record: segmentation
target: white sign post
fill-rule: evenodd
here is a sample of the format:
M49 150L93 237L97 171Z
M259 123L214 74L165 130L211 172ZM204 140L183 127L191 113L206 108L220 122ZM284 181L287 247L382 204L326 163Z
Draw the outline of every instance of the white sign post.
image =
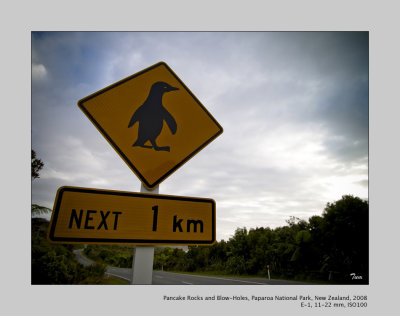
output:
M136 284L147 285L152 284L152 277L154 254L154 246L141 246L137 245L135 248L134 253L132 265L132 279L131 284ZM155 187L152 191L147 190L145 186L141 182L141 193L146 193L159 194L159 186Z

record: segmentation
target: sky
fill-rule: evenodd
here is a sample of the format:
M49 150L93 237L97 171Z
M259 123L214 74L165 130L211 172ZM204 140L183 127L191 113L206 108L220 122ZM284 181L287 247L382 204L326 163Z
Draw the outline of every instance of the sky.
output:
M216 222L217 240L228 240L238 228L274 227L284 226L291 216L306 220L313 215L321 215L327 203L335 201L348 194L368 200L369 41L367 32L32 32L31 43L32 70L31 87L31 144L37 155L45 164L39 178L32 181L32 202L52 209L57 189L63 185L140 192L140 181L77 106L78 100L111 84L161 61L165 61L222 126L225 132L160 184L159 194L209 198L216 200Z

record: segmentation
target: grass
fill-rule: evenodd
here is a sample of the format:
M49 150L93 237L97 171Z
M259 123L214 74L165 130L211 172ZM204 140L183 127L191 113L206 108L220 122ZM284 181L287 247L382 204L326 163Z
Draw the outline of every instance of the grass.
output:
M114 277L115 276L111 276L107 275L109 276L105 276L104 281L105 282L100 284L103 285L128 285L131 284L127 281L120 278Z

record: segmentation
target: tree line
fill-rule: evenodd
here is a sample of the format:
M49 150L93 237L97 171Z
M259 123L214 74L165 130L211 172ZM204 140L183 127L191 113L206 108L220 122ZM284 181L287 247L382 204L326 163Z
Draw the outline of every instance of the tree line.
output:
M221 240L210 247L204 246L190 246L187 253L180 249L164 248L155 250L154 268L170 271L189 271L217 272L223 274L267 276L267 266L269 266L271 277L301 280L318 280L335 283L368 284L368 255L369 246L368 242L369 232L368 212L369 208L368 202L351 195L345 195L338 201L327 204L321 216L312 216L307 221L292 217L287 221L287 225L273 229L266 227L259 227L248 230L244 228L237 228L233 236L227 241Z

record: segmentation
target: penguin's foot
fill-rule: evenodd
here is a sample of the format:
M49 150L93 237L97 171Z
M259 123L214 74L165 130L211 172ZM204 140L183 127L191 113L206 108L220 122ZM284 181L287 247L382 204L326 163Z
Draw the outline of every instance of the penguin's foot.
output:
M156 144L155 140L150 140L151 143L156 151L165 151L169 152L170 151L170 147L168 146L164 146L160 147Z
M139 147L151 149L153 148L157 151L165 151L170 152L170 147L168 146L164 146L160 147L156 145L156 146L145 145L143 144L137 144L135 143L131 146L136 147L136 146Z

